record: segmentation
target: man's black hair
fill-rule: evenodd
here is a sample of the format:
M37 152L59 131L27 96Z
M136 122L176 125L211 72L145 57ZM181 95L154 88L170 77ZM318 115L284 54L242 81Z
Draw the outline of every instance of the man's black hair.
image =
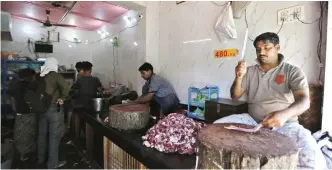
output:
M153 66L149 63L145 62L144 64L140 66L138 70L141 71L147 71L151 70L153 73Z
M75 66L76 70L79 72L82 68L82 62L77 62Z
M254 42L253 43L254 47L256 47L256 43L260 41L264 41L262 42L266 43L268 42L273 44L275 45L279 44L279 36L275 33L270 32L266 32L266 33L261 34L255 38Z
M24 68L26 69L20 69L18 72L19 79L23 81L26 81L30 79L35 75L36 75L36 74L35 70L28 68Z
M85 61L83 62L82 63L82 69L85 71L91 71L92 69L92 65L93 67L92 63L88 62L89 61Z

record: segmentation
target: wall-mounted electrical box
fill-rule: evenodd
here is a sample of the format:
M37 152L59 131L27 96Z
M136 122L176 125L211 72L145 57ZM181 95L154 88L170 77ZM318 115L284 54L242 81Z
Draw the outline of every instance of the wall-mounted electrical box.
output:
M291 8L282 9L277 11L278 17L278 25L281 25L283 23L290 23L296 21L298 21L298 19L303 20L304 20L304 6L302 5L297 5L299 6L289 7Z

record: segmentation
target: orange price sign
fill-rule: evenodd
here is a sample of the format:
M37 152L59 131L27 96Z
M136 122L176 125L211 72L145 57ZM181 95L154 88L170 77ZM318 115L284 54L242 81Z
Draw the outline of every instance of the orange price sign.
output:
M214 54L214 58L220 58L233 57L237 56L239 54L239 50L237 49L227 49L223 50L215 50Z

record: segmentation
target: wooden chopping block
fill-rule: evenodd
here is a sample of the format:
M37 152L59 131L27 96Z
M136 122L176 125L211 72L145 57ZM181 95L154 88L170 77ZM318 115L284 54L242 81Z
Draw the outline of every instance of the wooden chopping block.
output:
M109 125L114 128L122 130L136 130L141 129L147 126L150 116L150 108L148 105L138 104L132 104L128 105L114 105L110 107L109 118Z
M273 131L263 128L261 128L257 133L249 133L226 129L224 127L232 125L244 128L253 128L253 126L235 123L225 123L221 124L215 124L209 125L201 130L198 135L198 169L276 169L296 169L298 157L298 148L296 143L290 138Z

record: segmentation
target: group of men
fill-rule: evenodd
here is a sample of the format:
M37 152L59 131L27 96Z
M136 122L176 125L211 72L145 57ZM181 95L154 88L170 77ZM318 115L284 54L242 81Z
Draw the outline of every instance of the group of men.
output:
M12 97L12 103L14 111L16 112L14 130L14 143L15 149L20 156L22 161L26 161L28 159L28 155L32 153L37 149L37 167L42 168L46 166L49 168L58 168L63 166L67 162L63 161L59 161L59 146L62 134L62 127L64 119L63 108L58 105L62 105L69 92L69 85L61 75L57 73L58 71L58 61L54 58L48 58L42 67L39 75L33 69L23 69L19 71L19 80L12 83L9 89L9 93ZM26 101L28 91L38 91L42 81L45 85L44 88L45 94L50 97L46 113L39 113L39 114L32 112L30 103ZM39 96L42 98L47 96Z
M92 107L91 99L96 98L98 94L102 94L103 90L103 86L98 78L91 75L93 65L89 62L85 61L76 63L77 77L76 81L71 88L64 78L58 72L58 62L54 57L47 58L43 66L41 66L41 71L39 75L33 69L23 69L18 72L19 79L12 82L8 92L11 97L13 110L16 114L15 118L14 137L14 145L16 150L22 161L27 161L28 155L32 153L37 149L38 156L37 167L58 168L63 166L66 162L64 161L59 161L59 146L63 131L64 119L63 106L65 102L68 109L68 129L74 108L82 108L91 111ZM170 106L175 108L179 101L171 84L166 80L154 74L152 65L148 63L144 63L139 69L143 77L147 82L143 89L143 95L136 100L137 103L147 103L154 99L161 103L162 113L166 113L171 112ZM39 81L45 82L45 93L52 97L49 106L45 113L37 114L31 111L30 106L26 100L27 91L37 91Z
M297 117L306 111L310 106L309 91L308 82L305 75L299 68L285 62L284 56L279 53L280 49L278 34L268 32L260 35L256 38L253 44L256 49L257 59L257 64L252 66L247 67L245 61L240 61L235 69L235 79L230 91L232 99L237 100L242 96L246 95L248 99L248 113L233 115L215 121L215 123L223 123L230 122L247 124L252 125L262 124L264 128L270 128L275 131L295 139L300 149L298 165L299 168L325 168L325 160L310 132L297 122ZM144 63L139 69L142 78L146 81L142 89L142 96L131 102L140 103L148 103L155 102L159 104L161 109L160 117L163 117L169 113L174 111L178 107L179 101L174 88L168 80L154 73L152 65L148 63ZM75 84L72 89L78 100L78 105L88 106L89 105L86 101L96 95L96 90L102 92L102 86L99 79L91 76L91 70L92 64L87 62L77 63L76 67L80 77ZM58 85L60 91L53 96L53 104L58 103L62 104L64 97L68 94L69 88L64 82L64 79L53 69L48 69L54 72L45 72L42 67L41 76L45 75L45 80L51 82L47 91L50 95ZM51 139L60 134L53 134L59 131L48 131L51 134L50 141L49 160L48 167L55 167L59 165L58 159L58 155L53 152L58 148L59 140ZM51 124L55 121L62 119L63 113L57 113L53 106L52 106L41 121L42 127L49 121L49 128L58 128L57 124ZM46 128L41 129L41 133L43 137L39 137L38 144L43 144L44 133ZM44 152L40 151L39 157L44 156ZM40 158L39 163L45 159Z
M41 71L38 75L33 69L23 69L18 72L19 80L12 81L9 91L9 95L12 96L12 109L16 112L14 132L14 143L16 150L22 161L26 161L28 159L28 155L32 153L37 149L38 156L37 167L60 168L67 162L63 161L59 161L59 146L63 131L64 120L63 105L66 101L72 101L67 105L70 112L74 108L91 108L89 99L96 97L96 93L102 90L101 84L98 78L91 76L92 64L89 62L78 62L76 66L78 73L78 78L74 85L70 88L69 85L62 75L58 73L58 61L54 58L47 58L43 66L41 66ZM51 99L46 112L37 114L33 112L27 100L28 91L37 91L40 82L45 82L45 94L49 95Z

